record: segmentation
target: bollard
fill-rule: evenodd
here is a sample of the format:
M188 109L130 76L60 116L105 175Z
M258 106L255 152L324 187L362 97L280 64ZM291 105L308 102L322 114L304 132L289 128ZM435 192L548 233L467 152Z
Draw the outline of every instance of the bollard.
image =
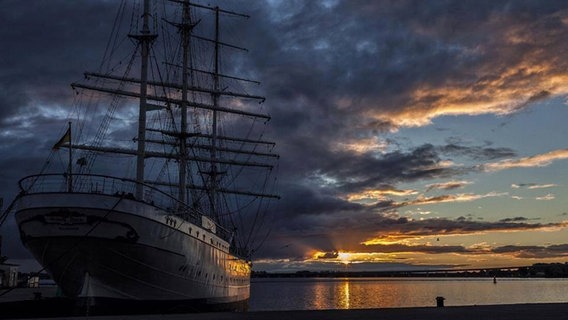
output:
M444 307L444 302L445 298L440 296L436 297L436 303L437 307Z

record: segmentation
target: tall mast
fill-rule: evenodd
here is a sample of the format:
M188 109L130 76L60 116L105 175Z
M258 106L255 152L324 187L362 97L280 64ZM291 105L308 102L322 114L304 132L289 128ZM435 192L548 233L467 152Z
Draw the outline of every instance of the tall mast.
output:
M139 107L138 132L137 158L136 175L136 198L142 201L144 192L143 184L144 180L145 152L145 141L147 101L148 66L150 46L156 35L151 34L149 26L150 6L150 0L144 0L143 25L140 35L131 36L136 39L137 39L141 48L140 99Z
M211 165L210 180L210 196L213 215L216 217L217 213L216 201L217 181L218 175L216 163L217 151L217 119L218 115L215 109L213 111L212 134L212 141L210 156L212 160ZM219 83L219 32L219 15L220 11L218 5L215 9L215 31L214 62L214 72L213 76L214 84L214 93L212 93L213 105L214 107L218 107L219 94L218 94L220 86Z
M69 120L68 125L68 129L67 131L69 135L69 139L68 160L68 176L69 174L68 181L68 192L72 192L73 190L73 176L72 167L73 169L72 162L72 142L71 123Z
M178 199L181 205L186 202L187 158L187 108L188 82L188 69L189 47L190 32L192 27L191 24L189 1L185 0L183 6L183 20L181 26L181 32L183 51L182 63L183 67L182 78L182 94L180 106L181 117L180 138L180 149L179 172L179 188Z

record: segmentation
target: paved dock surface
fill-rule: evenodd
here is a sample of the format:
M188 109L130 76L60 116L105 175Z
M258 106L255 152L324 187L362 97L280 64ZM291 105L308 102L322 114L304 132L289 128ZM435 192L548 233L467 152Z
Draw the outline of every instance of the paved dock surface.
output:
M557 304L527 304L505 305L477 306L442 307L398 308L346 310L300 311L274 311L239 313L202 313L158 315L112 316L90 317L71 317L58 319L70 319L83 320L87 319L98 320L156 320L160 319L171 320L368 320L450 320L554 320L568 319L568 303L559 303Z

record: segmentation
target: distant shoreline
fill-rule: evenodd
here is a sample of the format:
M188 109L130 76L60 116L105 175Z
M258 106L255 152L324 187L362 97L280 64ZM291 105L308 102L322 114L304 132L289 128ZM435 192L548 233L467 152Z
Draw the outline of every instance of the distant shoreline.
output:
M568 278L568 262L566 263L538 263L531 266L525 266L467 269L442 269L420 270L374 271L310 271L306 270L293 272L281 272L253 271L251 277L254 278L305 278L309 277L322 278L341 278L348 277L352 278L373 277L379 278L398 277L447 277L498 278L508 278L512 277L523 278Z

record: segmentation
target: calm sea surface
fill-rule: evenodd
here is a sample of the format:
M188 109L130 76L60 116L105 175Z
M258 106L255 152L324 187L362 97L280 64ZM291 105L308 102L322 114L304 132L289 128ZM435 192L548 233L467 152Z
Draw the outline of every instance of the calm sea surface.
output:
M335 278L304 278L282 279L274 278L272 279L252 279L250 306L250 311L285 310L349 309L436 306L436 296L445 297L445 306L501 304L532 303L568 302L568 279L528 279L506 278L498 279L494 285L492 278Z

